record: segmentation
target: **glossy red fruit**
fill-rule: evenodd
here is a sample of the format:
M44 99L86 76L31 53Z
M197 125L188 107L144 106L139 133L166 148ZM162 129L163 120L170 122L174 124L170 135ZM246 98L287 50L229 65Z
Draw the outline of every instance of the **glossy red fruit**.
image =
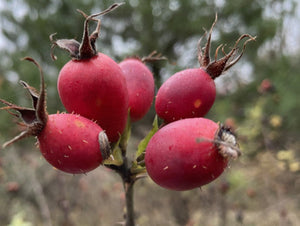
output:
M65 172L76 174L77 173L86 173L98 167L102 162L101 148L98 141L98 136L103 129L97 124L81 116L72 114L54 114L48 116L48 120L42 131L37 135L40 150L47 161L56 168Z
M119 64L124 74L126 81L128 91L129 99L129 104L131 121L135 121L139 120L147 113L151 106L154 96L154 80L152 72L148 68L140 59L129 58L124 60Z
M24 58L34 63L40 69L41 81L41 88L39 93L36 92L34 88L30 86L25 82L21 81L21 83L31 96L33 108L27 108L18 106L1 99L0 102L8 106L1 109L16 110L20 114L12 114L23 120L23 125L26 126L26 130L22 132L17 136L3 145L5 147L19 140L28 136L37 136L39 147L42 154L49 163L56 168L65 172L75 174L88 172L94 169L100 165L104 159L107 159L110 155L110 148L108 139L102 128L94 122L81 116L73 114L56 114L48 115L46 108L46 95L43 74L39 65L30 57Z
M181 119L186 118L200 117L206 115L212 106L214 102L216 95L216 90L214 81L209 75L206 71L201 68L197 68L193 69L187 69L179 72L170 77L159 89L156 98L155 107L157 115L163 119L167 123Z
M82 44L73 39L69 39L53 40L54 34L49 37L52 43L52 49L56 46L68 51L72 58L60 71L57 85L60 97L63 104L68 112L74 112L95 121L105 130L110 141L114 142L118 140L126 125L128 110L128 95L126 83L123 73L118 64L109 57L102 53L97 53L95 43L99 33L101 21L94 18L109 12L121 5L116 3L111 6L106 10L100 13L88 16L80 10L79 11L85 18ZM91 20L98 21L95 31L89 36L88 24ZM57 58L51 54L53 59Z
M216 78L235 64L243 54L246 44L250 41L256 39L246 34L241 36L236 42L232 50L227 55L222 47L222 51L226 55L217 61L218 51L222 46L221 44L217 49L215 55L215 60L211 62L209 54L210 50L211 33L216 21L216 19L210 30L205 48L200 47L201 38L199 42L198 51L198 59L200 64L200 68L191 69L187 69L179 72L170 77L167 81L164 82L158 91L156 98L155 107L158 116L163 119L167 123L181 119L205 116L213 105L216 94L216 90L214 80ZM249 38L244 44L243 49L239 56L231 60L232 56L236 54L238 50L238 43L245 38Z
M126 124L128 109L128 96L126 82L121 69L120 68L117 63L107 56L99 52L97 55L89 59L77 61L78 60L71 60L60 70L58 81L58 87L59 95L63 104L68 112L74 112L88 118L96 121L106 132L108 137L111 142L118 140L119 136L123 131Z
M159 130L150 140L146 149L145 161L147 172L154 182L165 188L175 190L187 190L202 186L209 183L219 177L226 168L229 157L237 157L239 153L236 148L237 144L234 136L229 130L210 120L205 118L193 118L175 121L169 124Z

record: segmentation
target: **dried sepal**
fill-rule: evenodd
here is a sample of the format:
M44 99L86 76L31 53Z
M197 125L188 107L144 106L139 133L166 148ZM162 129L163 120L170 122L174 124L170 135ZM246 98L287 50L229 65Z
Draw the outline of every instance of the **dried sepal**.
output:
M224 71L228 70L230 68L239 61L241 57L242 57L245 50L247 44L251 41L255 41L256 39L256 37L253 37L247 34L245 34L241 36L237 41L235 45L233 50L227 55L230 55L231 54L231 56L238 50L237 46L239 41L240 41L245 38L248 37L248 39L244 42L242 50L240 54L234 59L226 64L225 69L224 67ZM232 52L232 55L231 53Z
M168 59L164 56L162 56L162 54L157 52L155 49L154 51L152 51L149 55L142 58L141 61L145 63L147 62L151 62L163 60L167 60Z
M40 122L45 125L47 121L48 117L48 114L46 110L46 95L44 78L43 71L41 67L33 58L29 57L26 57L22 59L25 60L32 62L39 70L40 74L40 91L38 96L38 98L36 93L31 90L35 90L31 88L28 89L32 99L37 98L37 100L35 108L37 119Z
M54 40L53 36L54 37L57 33L54 33L49 36L49 38L52 44L51 49L51 58L54 60L58 59L57 58L54 54L53 52L55 47L57 46L60 48L65 50L69 52L71 57L73 58L77 58L79 55L79 51L80 43L74 39L64 39Z
M30 61L34 63L38 68L40 72L40 77L41 83L40 92L38 93L33 87L29 86L26 82L22 81L20 82L23 87L28 91L31 97L32 101L33 108L29 108L18 106L5 100L0 99L0 103L1 102L7 106L0 108L2 110L6 110L15 117L19 118L24 122L21 124L26 126L26 130L21 132L20 134L9 141L3 144L3 148L11 144L28 136L37 136L42 130L47 122L48 115L46 109L46 98L44 80L43 74L42 70L40 66L36 61L29 57L25 57L24 60ZM10 111L12 110L16 111L20 114L16 114Z
M197 142L209 142L214 144L218 151L220 155L226 159L231 159L236 160L240 155L241 157L241 152L239 148L239 146L237 142L236 136L233 132L230 127L225 126L221 124L216 132L214 139L210 139L202 137L197 139Z
M217 21L217 15L216 13L215 20L212 25L208 34L207 41L204 47L201 46L202 38L207 36L207 32L202 36L198 42L198 60L200 64L200 66L204 68L209 75L210 75L212 79L214 79L230 68L239 61L243 54L246 46L250 41L255 41L256 37L252 37L252 36L248 34L244 34L239 37L235 43L235 44L232 49L229 53L226 53L224 49L225 45L222 44L218 46L215 52L214 60L212 61L211 62L210 55L211 37L213 29ZM239 47L238 46L241 41L246 38L248 38L244 43L241 52L238 54ZM218 53L221 48L221 50L224 55L221 59L217 59ZM238 55L235 57L233 56Z
M36 119L35 109L29 108L21 107L6 101L2 99L0 99L0 102L8 106L0 108L2 110L6 110L11 114L21 119L27 124L33 123ZM18 111L20 115L12 113L10 110Z
M213 29L217 21L217 13L215 16L215 20L212 25L209 32L208 36L207 41L204 48L201 47L201 42L204 36L205 38L207 34L207 32L205 32L203 36L202 36L198 42L198 60L200 64L201 67L207 67L209 65L210 61L210 51L211 37Z
M222 125L221 124L219 130L217 133L214 141L216 145L218 148L220 154L225 158L236 159L241 155L241 150L240 152L239 146L237 142L236 136L231 129L232 128Z
M115 3L105 10L99 13L90 15L89 16L82 11L81 10L77 10L79 13L85 17L82 41L80 43L74 39L62 39L54 40L53 36L57 34L55 33L50 35L49 37L52 44L51 49L51 58L54 60L58 59L57 58L53 52L56 46L69 52L70 56L75 60L89 59L97 54L95 43L99 35L101 24L101 20L99 19L95 19L95 17L103 15L112 11L124 3ZM89 35L89 21L92 21L90 20L97 21L97 25L95 30L93 31L91 35Z
M36 109L37 104L39 97L39 95L37 91L34 87L29 86L26 82L21 80L20 83L23 87L27 89L30 94L30 95L32 99L32 104L34 109Z
M24 138L31 136L30 132L28 130L24 130L26 131L22 131L19 135L16 136L12 139L6 142L2 145L2 148L5 148L10 145L18 141L23 139Z
M110 143L106 134L104 131L101 131L98 136L98 141L100 146L100 150L102 155L102 158L105 160L112 156L112 150L110 144Z

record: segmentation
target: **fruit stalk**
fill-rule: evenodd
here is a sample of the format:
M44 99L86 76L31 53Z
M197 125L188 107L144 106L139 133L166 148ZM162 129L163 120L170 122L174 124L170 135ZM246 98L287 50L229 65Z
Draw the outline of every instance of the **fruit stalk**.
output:
M126 150L122 150L122 154L123 162L120 166L114 165L104 165L107 167L115 171L121 177L125 195L125 207L124 216L125 220L124 225L127 226L135 226L134 202L133 198L134 196L134 184L137 179L136 174L131 172L131 164L129 164L129 161L127 156L126 155L127 151Z
M124 184L125 188L125 192L126 206L126 220L125 225L128 226L133 226L135 225L134 214L134 209L133 194L134 182L132 183L126 183Z
M125 194L125 207L126 207L124 216L125 218L125 226L133 226L135 225L134 208L134 199L133 201L134 193L134 184L136 180L136 178L131 174L130 167L128 164L128 159L125 155L123 158L123 164L117 172L121 176Z
M123 178L122 177L125 194L126 209L125 216L125 226L134 226L135 224L134 215L134 202L133 198L134 194L134 187L135 179L133 179L130 177L128 178ZM129 171L128 167L125 171Z

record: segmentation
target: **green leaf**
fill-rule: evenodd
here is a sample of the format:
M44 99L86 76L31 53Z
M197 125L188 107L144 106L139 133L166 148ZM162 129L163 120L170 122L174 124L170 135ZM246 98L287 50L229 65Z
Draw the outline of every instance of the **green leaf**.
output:
M119 166L123 164L123 159L122 150L120 147L121 136L120 139L115 143L113 148L112 153L107 159L103 160L102 164L103 163L105 165L114 165Z
M151 131L150 131L144 139L139 143L137 152L136 153L136 159L137 159L143 155L146 148L149 142L152 137L158 130L158 119L157 115L156 115L153 122Z
M130 172L134 175L142 174L146 173L146 169L145 166L143 166L137 163L137 161L134 161L132 164L131 169L130 167Z

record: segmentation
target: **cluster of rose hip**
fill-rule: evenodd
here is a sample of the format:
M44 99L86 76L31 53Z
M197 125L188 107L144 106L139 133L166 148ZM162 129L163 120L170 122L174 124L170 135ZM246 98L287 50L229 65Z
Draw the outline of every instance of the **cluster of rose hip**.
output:
M22 80L21 83L28 91L32 99L33 107L27 108L21 107L0 99L7 106L2 109L19 111L17 116L21 118L26 128L21 134L4 144L6 146L27 136L37 136L40 152L50 164L60 170L73 174L89 172L102 164L118 165L112 148L119 145L129 120L132 122L140 120L148 111L154 98L154 82L153 75L141 59L133 58L126 59L119 64L106 55L96 51L95 42L99 34L100 26L100 21L97 17L111 11L120 4L115 4L106 10L100 13L88 16L84 12L78 11L85 17L83 38L81 44L73 39L66 39L54 40L53 35L49 36L53 47L57 46L68 51L72 58L60 71L57 84L60 99L68 113L48 114L46 110L46 98L43 71L37 62L28 56L24 59L31 61L39 68L41 83L39 92ZM148 139L145 149L134 161L136 169L144 169L137 172L147 171L150 177L158 184L168 189L181 190L193 189L208 183L217 178L226 168L229 159L238 157L239 151L235 136L229 128L203 117L213 105L216 94L214 79L235 64L241 57L247 42L254 39L249 35L242 35L228 54L222 45L218 47L215 54L215 59L211 62L209 54L212 29L216 23L216 19L207 35L207 42L202 49L200 39L198 47L198 56L201 68L187 69L175 74L164 83L158 91L155 102L156 113L165 122ZM88 31L88 26L91 21L97 22L97 27L91 35ZM241 53L237 57L238 43L246 37ZM219 49L225 54L221 59L217 59ZM52 58L56 58L52 53Z

